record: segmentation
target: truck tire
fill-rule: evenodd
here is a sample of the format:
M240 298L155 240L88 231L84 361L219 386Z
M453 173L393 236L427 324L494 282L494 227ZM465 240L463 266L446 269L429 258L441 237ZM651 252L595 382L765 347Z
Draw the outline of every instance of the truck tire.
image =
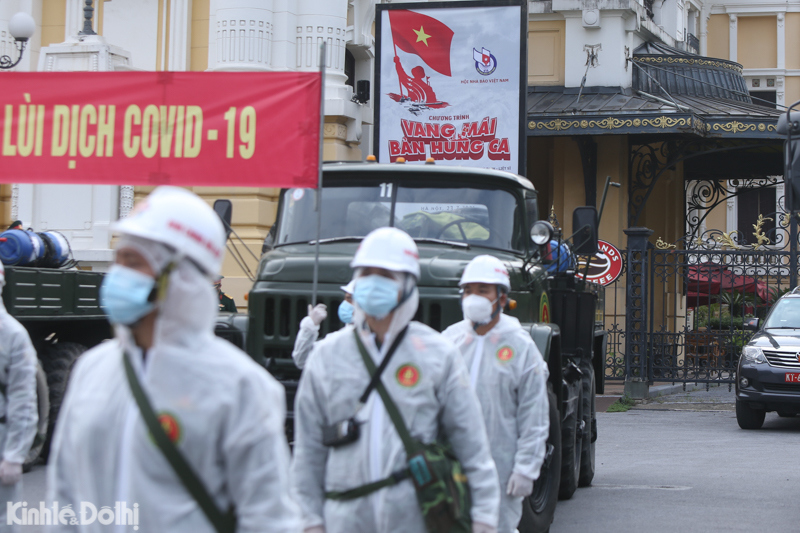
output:
M562 424L562 453L561 476L559 491L559 499L566 500L571 498L577 488L580 475L582 450L583 414L582 385L579 384L575 410L566 417Z
M49 413L48 428L41 455L45 462L49 456L50 447L58 415L64 396L72 368L76 360L87 348L81 344L70 342L58 342L47 347L41 357L43 369L46 373L49 392Z
M741 429L760 429L762 426L765 419L766 411L763 409L755 409L751 407L745 402L737 399L736 402L736 415L737 421Z
M36 384L38 421L37 422L37 431L32 445L23 463L23 472L28 472L38 460L41 454L45 441L47 433L49 416L49 394L46 375L37 359Z
M518 533L547 533L553 520L557 503L561 472L560 468L561 458L561 436L560 417L557 398L553 392L548 389L549 411L549 419L550 423L548 439L546 445L546 456L538 478L535 482L532 494L523 500L523 510L521 519L518 529Z
M579 487L586 487L591 485L595 472L595 452L597 435L596 416L596 384L593 368L589 367L589 375L583 378L584 383L583 392L583 408L584 430L582 442L582 448L580 468L580 474L578 484Z

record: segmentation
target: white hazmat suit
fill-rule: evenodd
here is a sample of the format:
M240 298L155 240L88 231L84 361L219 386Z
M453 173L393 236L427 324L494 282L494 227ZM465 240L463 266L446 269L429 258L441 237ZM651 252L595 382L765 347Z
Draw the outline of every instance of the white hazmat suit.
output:
M299 509L289 495L289 452L284 433L285 401L284 390L272 377L237 348L213 335L213 323L217 313L216 293L206 277L187 261L182 261L171 274L167 295L159 309L152 347L145 358L126 327L116 327L116 338L85 353L75 367L59 418L49 474L49 497L63 507L70 504L78 510L82 502L91 502L98 509L123 501L128 510L138 505L138 532L214 532L213 527L149 435L125 376L121 351L127 350L143 387L156 411L170 436L223 512L235 504L238 532L300 532ZM96 523L76 529L80 531L111 530ZM117 531L134 531L131 525L113 527Z
M507 495L506 490L512 471L531 479L537 479L544 458L549 429L549 413L546 383L549 373L541 355L530 336L522 328L518 319L500 313L498 322L486 335L480 336L474 331L472 322L464 320L447 328L442 334L455 343L460 349L470 373L470 383L479 398L501 489L501 503L499 533L514 533L522 514L521 499Z
M411 320L417 309L418 293L415 288L410 297L395 310L391 325L379 350L374 335L365 326L365 316L357 305L353 325L347 326L315 344L303 373L295 402L295 442L293 466L294 492L302 510L305 528L324 526L326 533L423 533L426 529L413 484L409 479L361 498L348 501L325 500L324 492L349 490L387 477L392 473L407 466L404 446L377 393L373 392L356 417L361 423L359 440L334 449L322 445L322 427L347 419L356 413L356 404L371 380L353 337L354 327L377 366L400 331L408 324L408 329L382 376L382 382L396 404L412 436L428 444L442 436L450 442L468 478L472 494L472 520L495 526L498 520L499 488L477 399L470 389L466 369L455 347L434 330Z
M0 416L3 421L0 425L0 443L2 443L2 461L19 465L23 463L36 435L38 418L36 388L36 352L24 327L8 313L0 297L0 380L6 391L0 395ZM20 502L22 481L9 485L0 484L0 531L12 531L17 530L8 524L7 509L6 503ZM0 264L0 295L4 282L4 270Z

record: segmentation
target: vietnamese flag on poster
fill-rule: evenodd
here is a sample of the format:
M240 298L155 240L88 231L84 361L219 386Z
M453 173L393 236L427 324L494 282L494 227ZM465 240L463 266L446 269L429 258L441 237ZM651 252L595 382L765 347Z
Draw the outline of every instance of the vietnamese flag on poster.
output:
M419 56L429 67L446 76L451 76L450 56L451 44L454 33L449 27L438 20L426 15L407 10L394 10L389 12L389 17L394 45L405 52Z

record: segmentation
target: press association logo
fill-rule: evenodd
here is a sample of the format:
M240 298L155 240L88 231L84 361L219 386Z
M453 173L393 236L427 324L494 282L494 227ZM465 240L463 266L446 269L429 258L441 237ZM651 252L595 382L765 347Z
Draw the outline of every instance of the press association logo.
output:
M495 72L497 65L497 58L487 49L482 47L480 52L473 47L473 57L475 64L476 71L480 74L486 76L490 75Z

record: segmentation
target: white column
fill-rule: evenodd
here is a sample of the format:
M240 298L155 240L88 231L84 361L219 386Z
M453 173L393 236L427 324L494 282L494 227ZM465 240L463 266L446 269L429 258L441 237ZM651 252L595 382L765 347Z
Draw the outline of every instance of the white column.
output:
M65 32L64 41L75 40L79 31L83 28L84 15L83 10L84 4L84 0L67 0L66 3L65 26Z
M734 62L737 61L738 53L738 30L737 17L734 13L729 15L730 20L729 39L729 59Z
M349 100L353 92L345 84L344 64L346 43L347 17L348 2L341 0L307 0L300 5L305 9L298 14L296 40L296 70L319 70L319 56L321 43L326 41L326 55L325 94L326 100L337 98Z
M702 56L707 56L708 23L710 16L710 12L704 5L701 9L699 20L700 20L700 24L699 33L700 47L699 54Z
M298 6L296 0L274 0L273 8L274 24L274 31L272 36L271 59L272 67L276 70L295 70L297 23L297 18Z
M785 13L778 13L777 16L777 69L786 69L785 52Z
M210 4L209 51L209 70L229 70L244 71L273 70L271 57L272 53L271 49L275 28L273 0L212 0Z
M191 36L192 4L191 0L170 0L170 34L168 46L169 54L168 66L170 71L188 71L190 66Z
M785 76L781 75L776 77L776 103L780 106L786 105L785 98Z

